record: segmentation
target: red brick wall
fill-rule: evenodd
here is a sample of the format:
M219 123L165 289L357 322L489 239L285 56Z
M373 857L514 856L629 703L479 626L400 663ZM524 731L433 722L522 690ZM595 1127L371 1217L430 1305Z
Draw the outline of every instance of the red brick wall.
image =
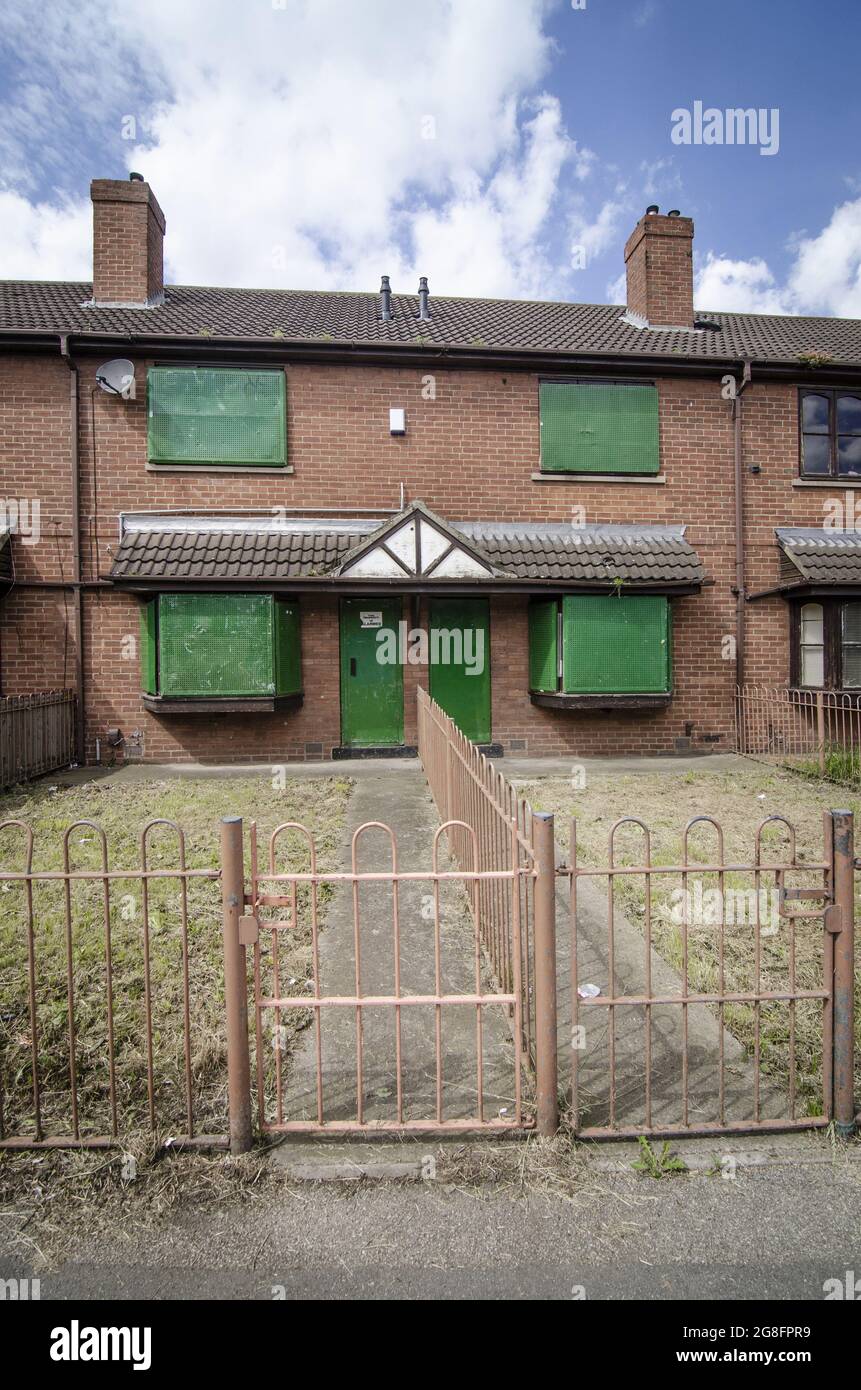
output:
M398 507L400 485L448 519L566 520L582 505L586 522L684 523L713 583L698 596L674 600L674 699L665 711L573 715L532 707L527 693L526 599L498 597L492 603L493 738L505 745L522 740L533 753L674 752L680 739L703 751L724 747L732 726L733 661L722 659L721 640L734 632L733 428L717 381L659 380L662 484L585 481L537 482L539 428L537 379L527 373L396 369L287 364L290 473L147 471L145 390L129 402L106 396L94 385L95 360L80 359L81 506L85 581L108 573L117 544L119 511L291 507ZM141 707L138 661L123 655L123 638L138 634L136 599L115 590L84 591L89 757L109 726L142 733L143 756L155 760L278 760L312 755L320 743L326 756L339 741L337 606L334 598L302 599L305 707L273 716L156 718ZM0 420L6 497L40 497L42 537L37 547L13 542L17 578L58 578L72 573L69 459L69 372L56 357L6 357L0 365ZM797 395L794 387L757 384L744 394L745 467L758 463L761 475L744 474L749 591L775 584L778 572L775 525L821 525L825 498L843 495L843 489L797 489ZM73 604L68 593L69 635L65 638L63 592L19 587L0 606L0 678L7 693L55 685L74 673ZM747 679L779 683L788 675L787 608L781 599L748 605ZM422 671L406 668L406 742L416 740L412 693ZM407 435L392 439L387 430L391 406L407 408ZM436 399L428 399L426 375L435 375ZM137 362L139 386L144 387L146 362Z

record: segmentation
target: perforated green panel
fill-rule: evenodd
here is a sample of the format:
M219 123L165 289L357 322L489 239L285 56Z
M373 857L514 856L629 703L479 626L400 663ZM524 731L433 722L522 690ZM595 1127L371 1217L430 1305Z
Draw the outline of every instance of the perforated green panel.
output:
M159 659L160 693L164 696L196 696L261 695L274 693L273 599L271 595L162 594L159 600Z
M541 471L638 474L653 474L659 471L658 404L656 387L647 384L542 383L540 387Z
M301 688L301 643L299 625L299 609L297 601L275 599L275 672L276 690L278 694L291 694L299 692Z
M558 603L556 599L532 601L529 606L529 682L531 690L542 692L555 692L557 688L557 625Z
M669 607L668 599L659 596L573 595L563 598L563 687L569 693L664 693L670 690L671 661Z
M141 688L146 693L155 694L157 689L156 635L157 627L157 599L152 599L143 603L140 610L141 674Z
M149 459L157 462L275 466L286 463L285 398L284 372L201 368L151 368L148 375Z

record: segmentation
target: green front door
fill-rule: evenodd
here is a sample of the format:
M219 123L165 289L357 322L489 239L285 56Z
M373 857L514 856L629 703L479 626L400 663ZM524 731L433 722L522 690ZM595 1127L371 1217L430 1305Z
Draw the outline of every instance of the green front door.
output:
M380 632L398 634L398 625L402 617L402 601L398 598L342 598L340 618L340 655L341 733L343 746L400 745L403 741L403 671L399 660L389 662L378 660L380 655L391 654L392 642L381 645L377 639Z
M488 600L481 598L440 598L431 600L429 618L429 678L430 694L469 738L478 743L489 743L491 735L490 637Z

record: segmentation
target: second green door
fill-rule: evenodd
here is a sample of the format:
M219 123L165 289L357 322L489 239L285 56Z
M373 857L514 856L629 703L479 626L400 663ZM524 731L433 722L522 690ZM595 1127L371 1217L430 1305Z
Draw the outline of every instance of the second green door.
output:
M491 737L491 705L489 603L485 598L440 598L431 600L429 610L429 693L472 741L488 744Z

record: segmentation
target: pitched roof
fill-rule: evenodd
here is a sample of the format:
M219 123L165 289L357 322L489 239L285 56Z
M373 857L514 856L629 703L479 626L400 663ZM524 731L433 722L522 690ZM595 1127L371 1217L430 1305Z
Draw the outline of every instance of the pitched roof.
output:
M861 534L851 531L811 528L776 528L776 534L782 553L781 579L783 587L796 587L800 585L846 586L861 585Z
M279 521L272 518L159 517L142 515L124 517L124 534L110 576L118 583L209 582L213 583L307 581L333 586L354 581L355 575L336 573L353 550L360 552L384 524L380 519L332 521L313 519ZM684 537L684 527L573 527L551 523L448 522L448 533L462 535L470 551L491 564L496 574L482 577L481 585L555 583L567 586L605 587L617 579L634 586L699 587L705 576L700 560ZM390 523L394 527L415 510L409 507ZM405 575L397 581L403 587L415 582L415 576ZM373 583L389 585L392 581L376 578Z
M167 286L164 304L147 309L90 307L92 284L83 282L0 281L0 332L45 332L152 338L175 336L212 341L231 339L272 340L273 345L293 343L354 346L429 347L632 357L665 356L680 359L742 359L765 362L797 363L800 355L818 351L840 364L861 364L861 320L705 312L700 320L713 326L696 330L639 328L624 319L621 306L431 296L431 320L419 322L417 296L394 294L392 321L381 322L377 294L183 286Z

